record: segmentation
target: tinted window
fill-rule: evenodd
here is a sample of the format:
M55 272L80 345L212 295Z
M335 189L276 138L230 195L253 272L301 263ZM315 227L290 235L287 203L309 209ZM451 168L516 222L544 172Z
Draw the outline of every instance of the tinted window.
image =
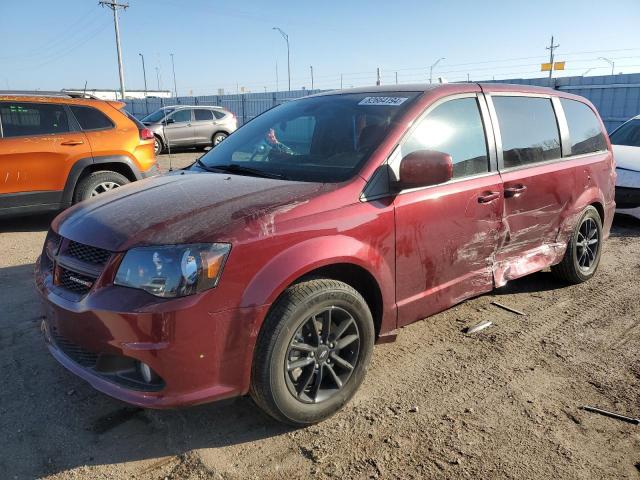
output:
M195 109L194 112L196 121L212 121L213 119L212 113L211 110L199 109Z
M476 97L448 101L437 107L419 122L414 130L402 145L402 157L417 150L433 150L448 153L452 158L454 166L452 177L456 178L488 172L488 156L484 129Z
M384 96L371 93L355 94L349 93L306 98L288 102L273 108L256 117L201 158L200 163L213 170L217 168L244 167L291 180L315 182L340 182L353 177L396 123L396 119L407 109L418 94L414 92L385 92Z
M214 115L216 119L221 119L226 116L225 112L216 110L213 110L213 115Z
M2 123L4 137L25 136L31 136L69 132L69 124L66 112L62 105L52 104L16 103L6 102L0 103L0 116Z
M108 117L96 109L90 107L76 106L69 106L72 112L83 130L92 130L112 128L115 126Z
M610 137L611 143L615 145L638 146L640 147L640 120L635 119L625 123L613 132Z
M182 109L184 110L179 110L174 113L170 116L176 123L181 122L190 122L191 120L191 110L189 109Z
M494 96L493 101L498 118L503 150L504 167L507 168L560 158L561 154L559 133L551 99L541 98L510 96Z
M560 99L568 125L571 142L571 155L576 155L605 150L607 148L605 138L595 114L586 104L578 101L566 99Z

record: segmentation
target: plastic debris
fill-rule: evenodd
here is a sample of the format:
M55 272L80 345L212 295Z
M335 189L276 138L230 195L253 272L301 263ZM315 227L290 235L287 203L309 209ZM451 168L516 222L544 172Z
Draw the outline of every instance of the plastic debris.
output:
M492 321L483 320L475 325L467 328L466 331L467 334L471 334L476 333L487 328L488 327L492 325Z

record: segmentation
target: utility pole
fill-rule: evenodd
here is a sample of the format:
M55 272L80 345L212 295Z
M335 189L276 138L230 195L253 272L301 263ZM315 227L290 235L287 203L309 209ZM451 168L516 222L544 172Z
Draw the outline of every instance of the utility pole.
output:
M112 9L113 13L116 39L117 53L119 72L120 84L122 100L125 100L125 84L121 50L119 29L118 16L118 9L125 9L130 6L126 3L118 3L117 0L103 0L99 1L99 5L106 6Z
M290 61L290 48L289 39L288 35L281 29L282 28L276 27L271 28L278 31L282 36L285 39L287 47L287 54L288 76L288 90L291 91L291 82Z
M379 86L381 85L380 70L380 69L378 66L376 77L377 77L376 81L376 85Z
M430 66L429 81L430 85L432 83L433 75L433 69L443 60L445 60L445 57L442 57L440 58Z
M314 78L313 67L311 64L310 68L311 78L311 89L313 92L314 88Z
M174 87L174 94L176 98L178 97L176 81L175 69L174 60L174 54L172 53L170 54L171 60L173 73Z
M142 62L143 72L144 86L145 104L146 108L146 112L147 116L149 114L148 103L147 88L146 71L144 57L143 53L139 53L140 58L141 56Z
M157 87L158 93L160 90L160 80L159 67L156 66L155 68L156 72L157 82Z
M340 77L340 88L342 91L343 87L343 74L341 74Z
M397 86L398 83L398 73L396 70L395 75L395 82Z
M549 80L549 86L552 86L552 79L553 71L554 63L553 65L554 59L554 50L560 46L559 44L554 45L554 38L552 35L551 40L550 47L546 47L546 49L550 51L550 58L549 63L550 61Z
M471 74L467 73L467 82L470 82L470 75Z

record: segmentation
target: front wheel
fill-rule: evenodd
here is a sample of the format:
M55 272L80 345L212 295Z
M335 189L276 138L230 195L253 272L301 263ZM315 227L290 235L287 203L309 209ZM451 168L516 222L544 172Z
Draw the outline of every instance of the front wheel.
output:
M282 422L298 426L308 425L325 419L337 412L357 391L365 375L372 353L375 333L371 312L362 296L354 289L345 283L328 279L314 279L295 284L284 292L276 302L265 320L257 342L252 370L251 395L256 403L271 416Z
M589 280L595 273L599 264L602 248L602 221L598 212L593 206L588 206L583 212L569 241L563 260L551 268L552 272L559 278L570 283L577 284Z

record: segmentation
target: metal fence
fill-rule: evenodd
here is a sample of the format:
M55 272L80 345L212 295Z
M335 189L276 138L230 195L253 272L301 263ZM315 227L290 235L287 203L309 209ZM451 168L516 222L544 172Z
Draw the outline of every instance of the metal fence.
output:
M131 99L126 101L126 109L135 116L141 118L148 114L153 112L164 106L181 105L198 105L221 106L235 114L238 119L239 126L245 123L268 109L287 101L317 93L322 90L297 90L297 91L237 94L225 95L195 96L164 98Z
M631 117L640 114L640 74L620 74L616 75L581 77L565 77L553 79L554 88L586 97L596 106L609 132ZM266 110L286 101L320 92L322 90L298 90L289 92L279 92L183 97L164 99L154 98L127 100L127 110L137 117L141 117L163 106L179 104L198 105L219 105L233 112L238 118L239 126ZM549 78L535 78L533 79L516 79L500 80L495 82L545 86L549 86Z

